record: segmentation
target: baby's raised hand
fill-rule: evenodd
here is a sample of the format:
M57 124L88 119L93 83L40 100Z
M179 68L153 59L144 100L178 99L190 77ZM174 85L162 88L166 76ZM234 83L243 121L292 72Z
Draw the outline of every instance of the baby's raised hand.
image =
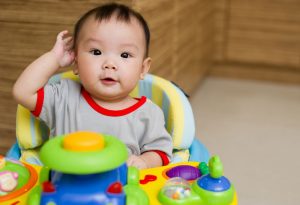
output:
M146 169L147 167L147 165L145 161L140 157L135 155L132 155L128 158L127 162L127 166L133 166L138 168L139 169Z
M57 35L57 37L56 42L54 46L51 51L52 52L53 52L57 59L57 61L60 67L65 67L71 65L74 61L75 58L75 54L73 48L73 38L72 36L68 36L68 31L66 30L61 32Z

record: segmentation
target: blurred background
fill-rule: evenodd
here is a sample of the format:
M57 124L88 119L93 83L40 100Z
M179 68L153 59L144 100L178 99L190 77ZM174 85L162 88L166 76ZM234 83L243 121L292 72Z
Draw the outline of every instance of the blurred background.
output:
M141 13L148 22L152 36L149 55L153 58L151 72L175 82L189 94L196 120L198 137L207 145L212 154L218 154L223 161L226 175L232 180L236 187L241 205L266 204L299 204L300 196L296 191L300 183L300 179L297 175L300 171L299 155L300 135L300 0L150 0L123 0L117 1L132 7ZM72 31L74 24L83 13L92 8L108 1L97 0L0 0L0 154L4 154L15 141L15 128L16 104L11 95L13 83L28 64L45 52L51 49L58 32L65 29Z

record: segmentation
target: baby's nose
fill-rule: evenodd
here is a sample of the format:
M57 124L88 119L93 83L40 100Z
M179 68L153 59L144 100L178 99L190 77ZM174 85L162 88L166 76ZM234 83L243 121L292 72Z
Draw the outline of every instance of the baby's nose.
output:
M114 63L112 62L105 62L103 65L103 69L116 69L116 67Z

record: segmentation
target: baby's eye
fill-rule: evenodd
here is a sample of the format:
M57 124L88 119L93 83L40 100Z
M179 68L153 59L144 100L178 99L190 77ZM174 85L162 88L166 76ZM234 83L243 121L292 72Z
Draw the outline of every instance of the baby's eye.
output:
M126 52L125 52L121 54L121 57L124 58L129 58L130 56L130 54Z
M99 50L97 49L93 49L89 52L92 53L94 55L100 55L103 53Z

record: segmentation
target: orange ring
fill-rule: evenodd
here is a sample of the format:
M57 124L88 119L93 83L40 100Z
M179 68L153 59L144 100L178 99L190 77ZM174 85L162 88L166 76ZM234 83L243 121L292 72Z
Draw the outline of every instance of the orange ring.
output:
M31 166L26 164L23 165L28 169L30 173L30 177L28 182L22 187L18 190L9 194L0 197L0 202L7 201L7 200L11 200L23 194L28 191L36 184L38 177L36 170Z
M162 172L162 176L167 180L171 178L167 176L166 172L170 170L170 169L174 167L170 167L166 169L165 168Z

